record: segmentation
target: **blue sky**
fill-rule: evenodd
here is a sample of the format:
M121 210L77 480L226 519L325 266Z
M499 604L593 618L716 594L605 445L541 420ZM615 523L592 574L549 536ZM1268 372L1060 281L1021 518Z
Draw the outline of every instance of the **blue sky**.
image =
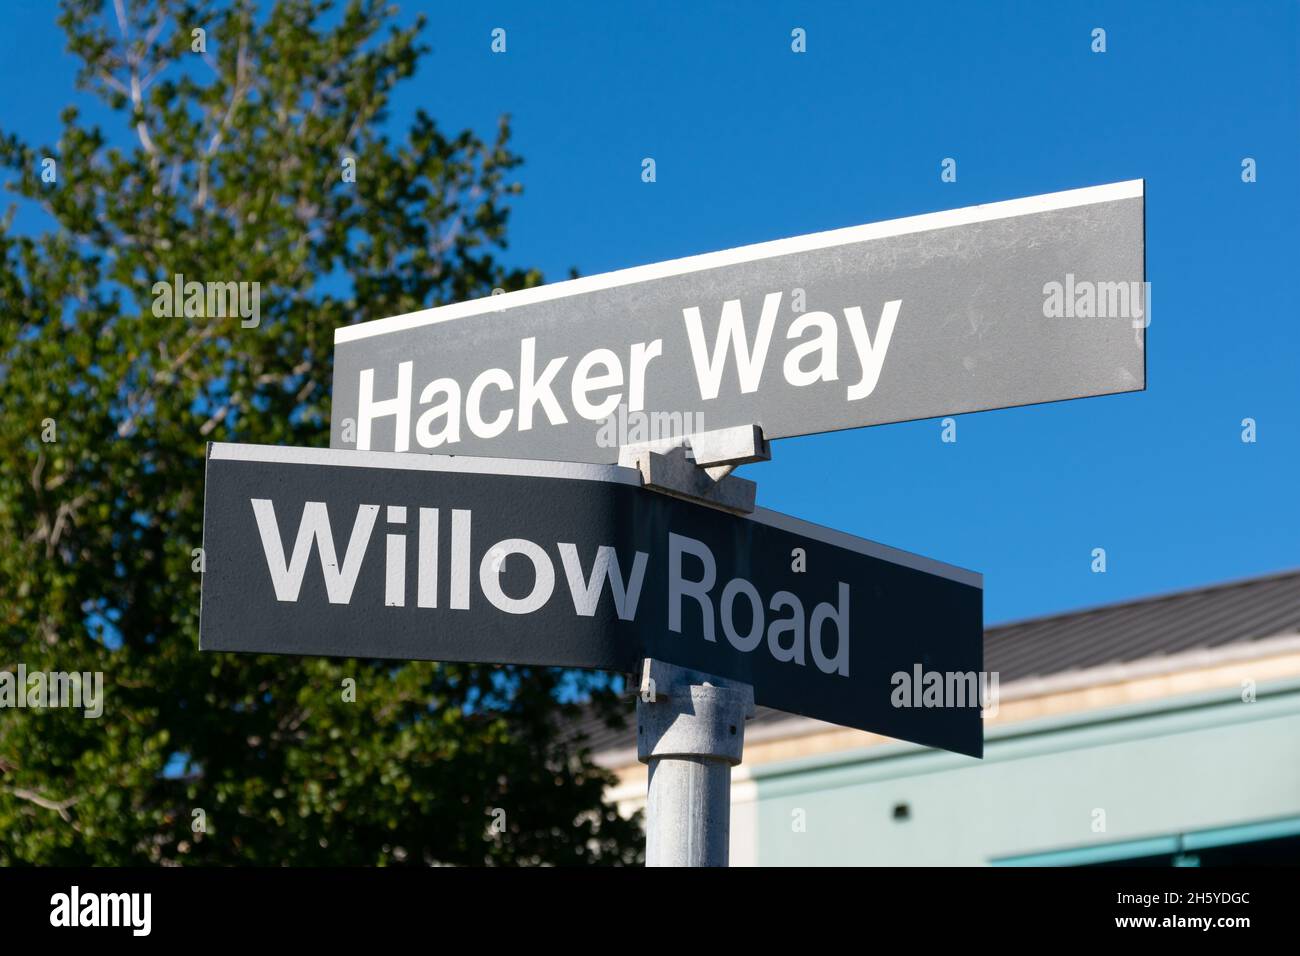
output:
M469 126L488 135L501 111L512 113L525 193L516 203L508 259L562 280L571 266L587 274L837 227L1125 179L1146 179L1148 279L1153 283L1147 392L961 416L956 444L943 444L937 419L782 441L772 462L744 470L759 483L760 504L985 573L988 624L1300 566L1300 314L1295 293L1300 245L1300 190L1291 167L1300 157L1300 5L1292 1L1079 3L414 3L399 3L403 21L425 9L432 52L394 100L394 126L423 106L449 130ZM59 109L77 96L53 1L11 4L0 39L0 127L38 145L57 138ZM940 182L940 161L957 159L958 182ZM657 183L641 182L641 159L656 158ZM507 30L507 53L490 52L491 30ZM1241 182L1242 158L1257 160L1258 182ZM807 30L807 53L789 49L794 27ZM1258 422L1257 443L1240 441L1245 417ZM1090 571L1096 547L1107 549L1107 573ZM1090 51L1095 27L1106 29L1107 52Z

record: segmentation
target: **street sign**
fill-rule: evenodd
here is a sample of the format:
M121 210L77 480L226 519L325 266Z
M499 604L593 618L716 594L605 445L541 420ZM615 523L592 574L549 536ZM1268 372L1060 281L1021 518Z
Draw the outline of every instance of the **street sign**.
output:
M624 445L750 424L760 425L767 439L1143 389L1145 384L1144 190L1141 180L1062 192L808 235L568 281L341 328L336 332L331 448L486 455L613 464Z
M642 489L638 471L615 466L212 443L207 462L200 644L202 650L566 666L636 672L645 657L752 685L758 704L975 756L983 753L978 684L982 667L982 581L980 575L762 509L742 517ZM920 679L936 690L933 697L900 692Z

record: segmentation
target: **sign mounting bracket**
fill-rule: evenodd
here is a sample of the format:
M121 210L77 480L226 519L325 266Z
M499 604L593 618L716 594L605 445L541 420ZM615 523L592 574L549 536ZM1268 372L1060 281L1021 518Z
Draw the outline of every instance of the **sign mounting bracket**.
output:
M673 496L737 514L751 514L755 508L756 487L755 482L730 474L740 464L771 460L770 443L764 438L761 426L751 424L625 446L620 449L619 465L638 469L644 487Z

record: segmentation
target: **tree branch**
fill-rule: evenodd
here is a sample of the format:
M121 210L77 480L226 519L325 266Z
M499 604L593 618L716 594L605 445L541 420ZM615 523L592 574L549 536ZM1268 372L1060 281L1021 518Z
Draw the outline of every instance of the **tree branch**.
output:
M55 811L66 822L70 822L71 818L67 810L78 803L82 797L78 796L59 801L51 800L32 791L20 788L4 788L7 792L18 798L35 804L45 809Z

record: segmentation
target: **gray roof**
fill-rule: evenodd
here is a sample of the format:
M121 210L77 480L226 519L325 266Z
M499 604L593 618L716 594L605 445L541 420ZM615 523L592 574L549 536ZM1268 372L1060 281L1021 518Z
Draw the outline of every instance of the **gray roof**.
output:
M1134 601L999 625L985 631L985 670L1000 672L1003 683L1114 664L1126 664L1141 660L1256 641L1280 635L1300 633L1300 569L1287 572L1150 597Z
M1108 665L1128 664L1189 652L1249 643L1286 634L1300 634L1300 569L1270 575L1159 595L1153 597L998 625L985 630L985 670L999 672L1002 685L1023 679L1046 677ZM594 754L635 746L630 721L612 726L598 715L589 714L574 724L571 730ZM760 706L746 729L777 722L790 715Z

